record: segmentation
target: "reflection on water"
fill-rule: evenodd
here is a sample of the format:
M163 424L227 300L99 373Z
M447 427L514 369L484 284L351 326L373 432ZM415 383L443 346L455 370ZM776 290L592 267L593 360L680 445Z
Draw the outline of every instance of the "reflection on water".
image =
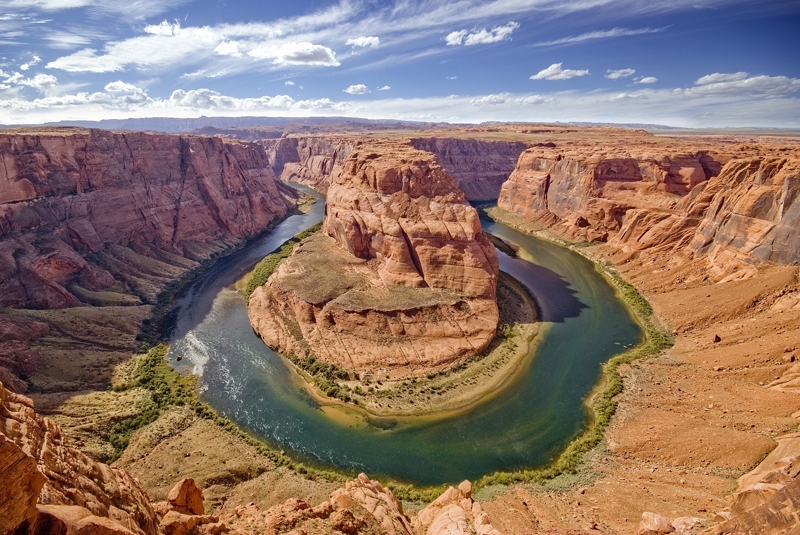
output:
M492 471L544 465L586 424L587 413L582 401L599 379L600 365L623 347L638 343L642 333L609 286L586 259L566 249L529 237L497 223L484 223L485 229L520 247L518 259L501 255L501 268L527 286L536 298L548 326L528 369L501 394L461 415L433 421L374 422L373 426L350 413L328 407L320 408L309 396L284 360L264 345L250 327L242 295L227 288L261 258L285 240L322 219L323 202L318 202L309 214L289 218L265 238L218 264L191 286L176 313L171 352L185 357L176 367L199 375L203 398L225 416L302 460L427 484L473 479Z

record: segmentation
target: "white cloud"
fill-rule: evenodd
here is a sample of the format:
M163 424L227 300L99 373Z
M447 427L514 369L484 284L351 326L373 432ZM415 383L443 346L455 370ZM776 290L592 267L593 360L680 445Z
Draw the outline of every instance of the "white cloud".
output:
M643 77L635 81L635 83L640 84L650 84L655 83L659 80L655 77L649 76L651 77Z
M467 30L460 30L458 31L454 31L449 34L445 37L446 44L449 46L457 46L462 44L464 37L468 34Z
M447 76L446 79L449 80L455 80L459 77L455 76Z
M305 65L328 66L339 66L340 64L336 59L334 51L327 47L309 42L299 42L297 43L289 43L279 46L266 46L258 47L250 51L249 55L258 59L273 59L274 63L281 65Z
M89 36L85 30L81 33L57 30L59 31L52 31L42 37L46 40L50 42L49 48L62 49L71 49L82 46L88 45L94 39L102 36L92 31Z
M41 58L38 56L34 55L31 61L28 62L21 65L20 64L20 69L24 71L26 71L31 67L36 65L41 62Z
M149 17L154 16L187 3L192 0L5 0L5 7L13 9L40 9L46 11L59 11L67 9L87 8L89 13L94 16L112 16L117 18L121 17L127 20L143 20Z
M289 80L285 82L284 85L289 86L294 86L296 82Z
M232 41L225 41L221 43L214 48L214 52L219 55L224 56L241 57L242 54L239 43L231 40Z
M445 37L446 44L449 46L463 45L468 46L480 44L488 44L511 39L511 34L521 26L516 22L512 21L504 25L496 26L490 30L484 29L470 31L464 30L456 31L452 32Z
M391 87L389 85L385 85L383 86L378 88L378 91L386 91L391 90Z
M800 79L783 76L769 76L765 75L751 76L743 71L736 73L715 73L701 77L695 83L695 87L675 90L676 93L697 96L703 95L708 96L742 96L776 98L790 96L800 91Z
M747 79L750 75L746 72L739 72L735 73L716 73L704 76L695 81L695 85L706 85L727 82L735 82Z
M611 96L600 98L596 100L599 102L617 102L635 100L647 99L648 97L643 92L629 93L626 92Z
M582 70L562 69L562 63L556 63L542 70L536 74L531 76L530 79L537 80L567 80L576 77L584 76L589 74L589 70Z
M144 32L154 35L163 35L167 36L179 34L181 29L180 22L176 20L174 23L170 23L166 20L163 20L159 25L146 25L143 29Z
M6 73L0 70L0 77L5 78L2 82L6 85L28 86L41 91L48 88L58 85L58 81L56 77L48 74L38 74L31 78L27 78L19 72L13 73Z
M474 106L480 106L515 105L522 105L524 106L550 103L554 102L554 99L539 95L517 96L513 96L507 92L497 94L491 94L472 99L468 102ZM456 95L451 97L458 97Z
M373 36L360 36L362 37L352 38L347 40L344 44L356 47L367 47L376 48L380 45L380 41L379 37Z
M364 84L354 84L343 90L346 93L355 95L359 95L369 93L368 87Z
M658 33L663 31L667 28L649 28L635 29L621 28L617 27L610 30L596 31L589 32L575 36L571 36L549 41L536 43L534 46L550 46L572 44L589 40L603 39L646 34Z
M614 80L631 76L636 73L635 69L625 68L626 69L612 70L607 70L606 78Z

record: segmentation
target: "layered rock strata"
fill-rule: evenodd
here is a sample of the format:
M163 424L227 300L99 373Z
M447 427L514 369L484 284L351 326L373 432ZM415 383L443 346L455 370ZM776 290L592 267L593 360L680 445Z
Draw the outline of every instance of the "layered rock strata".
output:
M272 169L282 180L298 182L321 192L326 192L333 178L341 172L343 163L352 151L356 143L354 139L316 136L290 136L281 139L261 141L260 143L265 149L272 164Z
M796 232L800 203L796 202L800 188L800 161L793 152L773 157L763 148L745 146L712 155L705 152L690 154L644 152L617 156L611 150L597 155L589 146L562 154L556 149L532 148L522 154L514 172L503 186L498 206L571 239L581 241L609 241L613 247L626 251L678 251L692 258L706 258L711 266L711 275L717 280L754 274L752 264L761 261L791 264L800 259L800 245Z
M385 142L361 146L346 160L342 173L329 188L323 232L328 236L317 236L298 247L293 255L279 267L267 283L252 294L248 311L254 328L269 345L286 354L315 357L357 373L375 370L390 377L419 376L446 368L486 348L494 336L499 318L495 295L499 267L495 250L481 230L477 212L468 204L450 176L441 167L434 156L400 143Z
M0 134L0 294L0 306L23 308L64 308L109 298L104 292L120 282L146 301L152 301L161 287L202 260L264 230L274 220L286 214L293 205L293 193L275 178L264 150L255 144L211 138L73 129L31 129ZM135 297L121 304L138 304Z
M494 200L498 198L502 185L514 170L520 155L529 145L519 141L489 141L473 139L447 138L432 137L430 138L415 138L410 140L411 145L417 149L427 151L436 155L440 163L454 179L469 201Z

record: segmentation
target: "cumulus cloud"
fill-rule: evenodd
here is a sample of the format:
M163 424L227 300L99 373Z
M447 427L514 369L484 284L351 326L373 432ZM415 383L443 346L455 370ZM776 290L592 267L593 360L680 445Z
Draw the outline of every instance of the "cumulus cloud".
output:
M511 39L511 34L520 27L519 23L512 21L504 25L495 26L491 30L483 29L470 31L466 30L461 30L452 32L445 37L445 41L448 46L454 46L463 45L468 46L480 44L488 44Z
M289 86L294 86L296 82L289 80L285 82L284 85Z
M664 31L666 28L649 28L635 29L621 28L617 27L610 30L596 31L589 32L575 36L566 37L555 40L536 43L534 46L550 46L570 44L591 40L612 38L624 36L629 36L656 33Z
M655 83L659 80L655 77L649 76L651 77L643 77L635 81L635 83L640 84L650 84Z
M181 29L180 22L176 20L174 23L170 23L166 20L163 20L160 24L154 25L147 25L142 29L146 33L154 35L178 35Z
M584 70L562 69L562 63L556 63L540 71L536 74L531 76L530 79L535 80L566 80L577 77L589 75L589 70Z
M272 59L274 63L282 65L305 65L328 66L339 66L340 64L336 59L334 51L327 47L309 42L298 42L296 43L289 43L279 46L270 45L258 47L250 51L249 55L258 59Z
M22 74L18 72L14 73L6 73L0 70L0 78L4 78L3 83L7 88L14 85L21 86L27 86L42 91L45 89L58 85L58 81L55 76L47 74L38 74L31 78L27 78Z
M378 88L378 91L387 91L391 89L392 88L388 85L384 85L384 86Z
M446 79L449 80L455 80L459 77L455 76L447 76Z
M347 40L344 44L356 47L367 47L376 48L380 45L380 41L379 37L373 36L360 36L362 37L352 38Z
M350 94L357 95L369 93L368 87L364 84L354 84L343 90L343 92Z
M695 83L695 87L675 90L676 93L697 96L741 96L775 98L790 96L800 91L800 79L783 76L771 76L763 75L751 76L745 72L736 73L715 73L701 77Z
M20 65L20 69L24 71L26 71L31 67L36 65L41 62L41 58L39 56L33 55L33 57L30 61Z
M214 48L214 52L219 55L224 56L241 57L242 53L239 43L231 40L232 41L225 41L221 43Z
M607 70L606 78L614 80L631 76L636 73L635 69L625 68L626 69L612 70Z

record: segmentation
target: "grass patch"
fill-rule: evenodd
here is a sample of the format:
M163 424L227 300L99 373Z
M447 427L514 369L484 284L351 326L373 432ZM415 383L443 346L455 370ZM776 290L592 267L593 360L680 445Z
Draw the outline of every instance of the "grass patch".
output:
M322 223L318 223L284 242L280 247L265 257L255 266L248 279L244 291L245 298L248 304L250 296L255 289L265 284L276 268L281 261L291 255L296 244L320 230Z

